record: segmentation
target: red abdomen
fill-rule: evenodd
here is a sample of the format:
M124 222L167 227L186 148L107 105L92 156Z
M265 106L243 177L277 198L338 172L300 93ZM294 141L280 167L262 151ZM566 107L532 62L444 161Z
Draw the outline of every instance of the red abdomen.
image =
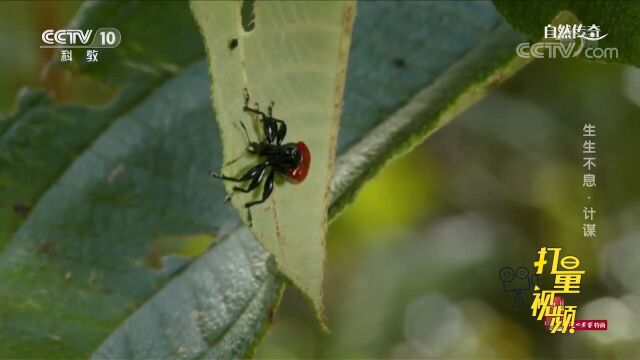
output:
M288 175L292 180L293 182L298 183L302 182L306 177L308 173L310 165L311 157L310 152L308 148L304 142L298 142L296 145L301 156L300 158L300 162L296 168L289 170Z

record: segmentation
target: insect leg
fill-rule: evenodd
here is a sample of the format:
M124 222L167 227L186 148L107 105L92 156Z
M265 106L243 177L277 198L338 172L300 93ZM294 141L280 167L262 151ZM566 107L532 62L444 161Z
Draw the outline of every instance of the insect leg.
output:
M264 168L268 164L264 163L261 163L251 168L243 175L239 178L232 177L226 176L223 174L218 174L212 171L211 170L210 175L216 178L228 181L237 182L244 182L253 179L257 173L263 172Z
M245 111L260 115L260 121L263 125L263 131L265 136L268 143L272 144L276 138L277 130L277 124L274 119L268 116L260 110L251 108L245 105L244 110Z
M259 115L263 118L267 117L267 116L264 112L260 111L257 103L255 103L256 107L257 108L250 108L249 106L249 102L250 98L247 90L245 87L244 92L244 98L245 102L244 103L243 110L249 112Z
M277 123L271 116L272 111L273 107L273 101L270 105L268 111L270 115L268 115L263 112L259 110L257 102L256 104L256 108L252 108L248 106L249 102L249 97L248 92L245 88L244 92L245 98L245 103L243 107L244 111L259 115L261 121L263 125L263 131L265 136L268 143L273 144L277 137L278 128Z
M287 128L286 123L282 120L273 117L273 111L275 104L273 100L269 106L267 111L268 117L274 123L276 128L274 132L275 134L275 140L277 145L281 145L285 137L287 132Z
M253 180L252 181L247 189L243 189L238 187L233 187L233 192L225 197L225 202L229 202L236 191L248 192L256 188L261 182L265 172L268 162L266 161L257 165L256 165L247 171L242 177L238 178L229 177L211 172L211 175L217 178L224 180L238 182L244 182L249 180Z
M261 118L266 118L268 117L265 113L261 111L257 108L253 108L247 107L249 106L245 104L245 105L243 108L244 111L256 114L261 116ZM256 104L257 106L257 103Z
M266 167L267 163L265 162L259 171L255 173L250 184L249 185L246 189L236 186L233 187L233 191L237 191L246 193L250 192L256 188L258 187L258 186L262 181L264 177L264 175L266 171Z
M245 206L247 209L248 214L248 218L250 225L252 222L252 217L250 209L251 207L262 203L266 201L272 193L274 185L274 172L272 169L265 182L261 199L259 200L246 203Z
M272 113L273 111L274 105L275 107L275 103L273 100L269 105L267 113L269 117L273 117Z
M281 145L285 137L286 137L287 129L286 123L282 120L277 119L273 118L277 126L276 139L276 143L277 145Z

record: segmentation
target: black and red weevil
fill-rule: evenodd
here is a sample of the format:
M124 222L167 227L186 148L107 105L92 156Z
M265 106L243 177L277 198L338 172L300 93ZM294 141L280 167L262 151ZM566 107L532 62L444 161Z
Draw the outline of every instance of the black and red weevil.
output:
M257 102L254 108L249 107L249 95L247 89L244 89L244 102L243 111L259 116L264 134L264 138L259 142L251 141L244 123L240 122L248 141L247 153L260 157L260 162L252 167L240 177L232 177L211 172L212 176L226 181L239 182L250 182L246 189L238 186L233 186L233 192L240 192L249 193L258 187L262 182L267 174L264 184L261 199L245 203L245 208L247 208L249 224L251 225L252 219L250 208L266 201L272 193L274 186L274 177L277 172L294 183L301 183L306 177L310 167L311 155L307 146L303 141L282 144L287 132L287 127L285 121L273 117L274 101L269 106L266 114L259 110ZM226 197L228 202L233 193Z

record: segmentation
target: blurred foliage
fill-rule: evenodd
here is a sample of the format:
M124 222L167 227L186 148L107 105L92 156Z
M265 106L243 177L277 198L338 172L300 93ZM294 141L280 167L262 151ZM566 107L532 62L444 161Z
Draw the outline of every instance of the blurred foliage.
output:
M635 157L640 114L636 93L628 91L639 86L640 70L618 65L598 65L576 60L544 60L533 63L410 154L389 165L365 187L353 205L331 226L329 237L327 303L332 335L323 335L310 325L300 298L287 291L274 326L257 353L258 358L316 357L325 358L343 357L540 358L635 358L640 344L640 283L637 278L640 249L640 174ZM569 296L567 301L578 305L578 319L609 319L608 332L587 331L569 335L550 335L530 315L530 310L513 308L513 294L504 292L497 273L502 266L530 266L540 246L559 246L579 257L587 271L580 295ZM597 124L597 188L591 192L592 202L587 204L588 193L582 186L582 127L586 123ZM597 208L598 238L582 238L583 205ZM548 275L541 284L551 284ZM292 346L291 338L301 339ZM530 304L530 294L524 298Z
M18 111L0 125L0 210L0 247L0 300L0 357L86 357L115 358L221 355L232 358L246 354L261 336L272 307L280 297L282 284L268 256L246 231L233 231L238 221L235 212L224 204L224 189L213 184L205 169L220 163L220 143L209 100L208 81L201 39L186 2L86 2L71 26L90 29L107 25L134 30L139 18L167 25L129 31L128 41L89 71L99 81L126 81L120 92L104 106L54 104L44 92L31 90L20 91ZM207 236L213 233L220 239L208 252L194 259L172 254L162 257L159 242L166 238L197 239L204 250ZM139 45L140 37L152 36L163 41ZM171 43L178 43L180 52L174 52Z
M614 59L598 59L597 62L621 63L632 64L640 67L640 12L640 3L636 1L546 1L528 1L524 2L500 0L494 2L495 6L514 28L526 34L534 41L538 41L544 37L544 28L555 20L557 15L562 11L570 11L586 29L593 24L601 29L601 35L607 36L597 43L599 47L614 47L618 49L618 57Z
M221 183L207 180L207 169L220 162L220 135L214 128L202 43L186 2L86 2L68 26L82 29L109 26L128 30L126 40L89 67L83 65L86 59L74 52L75 63L62 65L55 55L44 73L69 67L103 82L124 85L106 106L55 104L41 91L21 91L17 113L0 123L2 135L2 223L7 244L0 260L0 297L8 299L0 314L0 352L12 356L83 356L91 353L98 358L241 356L251 351L278 306L282 282L261 246L252 243L224 203ZM511 75L523 64L511 51L524 37L510 28L489 3L420 3L360 2L360 21L356 21L350 59L353 70L348 74L344 121L338 138L337 162L330 193L330 219L351 202L356 191L385 165L387 160L409 150L484 94L492 86ZM220 239L199 257L190 259L171 254L161 258L159 242L167 238L189 239L193 235L213 233ZM451 25L450 19L473 16L473 20L447 34L457 41L431 38L432 30L442 31ZM403 41L409 31L415 38L410 42ZM21 180L33 175L38 182ZM45 301L53 311L43 311ZM420 71L403 71L416 66Z
M601 65L557 59L535 62L406 157L395 161L364 188L353 206L331 225L328 242L327 309L332 335L319 332L303 299L291 290L286 293L273 327L254 356L261 358L384 357L551 358L637 358L640 341L640 283L638 279L640 248L640 175L636 160L640 113L640 75L637 69L615 65ZM512 295L504 292L497 273L501 267L526 265L532 262L540 246L563 246L566 252L578 255L587 271L581 294L570 299L579 306L578 318L608 318L610 329L606 332L583 332L572 335L548 335L526 309L513 309ZM62 26L78 6L77 2L33 2L26 8L16 2L0 2L0 51L12 57L0 56L0 112L10 112L16 90L24 84L37 84L46 59L37 56L39 14L42 10L53 28ZM581 127L587 122L598 125L598 186L593 192L592 203L597 210L598 238L582 238L582 211L587 193L582 187ZM59 78L57 98L88 102L105 100L110 89L88 99L84 80ZM208 239L193 238L183 253L199 252ZM173 239L159 239L158 252L171 251Z
M41 42L41 29L59 29L65 26L81 5L81 1L10 1L0 1L0 55L0 78L2 82L0 89L0 114L7 114L14 110L15 96L19 89L26 86L45 86L52 94L57 101L67 101L72 99L76 102L94 104L99 104L110 98L115 90L106 84L87 77L78 75L60 68L55 71L43 71L51 59L56 53L56 49L39 49Z

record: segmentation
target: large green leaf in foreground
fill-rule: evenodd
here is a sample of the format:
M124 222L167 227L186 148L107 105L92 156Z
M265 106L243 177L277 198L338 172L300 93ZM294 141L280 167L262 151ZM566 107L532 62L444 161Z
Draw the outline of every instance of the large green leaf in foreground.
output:
M188 16L188 4L177 2L96 2L83 9L75 24L80 28L114 27L135 29L136 22L145 17L145 31L130 31L103 69L80 69L101 79L120 82L125 90L106 106L99 108L52 104L42 93L24 93L20 100L20 111L0 125L0 248L0 357L100 358L237 357L250 353L264 330L281 292L282 282L271 259L241 224L234 210L224 203L225 188L206 174L221 165L221 145L211 108L206 61L195 23ZM408 150L517 68L513 60L513 47L523 39L505 24L490 3L436 2L401 3L361 2L354 27L330 205L330 218L349 202L361 185L392 157ZM196 260L173 255L158 257L158 242L182 242L216 233L218 241ZM155 43L135 37L144 33L148 38L163 39Z
M247 141L239 122L247 123L250 138L258 142L265 138L262 124L252 115L243 112L243 97L240 89L248 89L253 101L260 101L264 107L271 101L276 102L275 117L286 120L288 130L285 142L304 141L311 153L312 165L305 181L295 185L279 181L268 201L252 209L253 219L250 230L268 252L274 255L278 269L310 299L319 318L323 319L322 292L325 240L330 183L333 172L338 129L355 6L355 2L256 2L252 10L252 28L249 33L243 29L243 23L249 15L242 14L243 2L210 2L192 1L191 6L195 17L200 26L208 53L212 80L213 105L220 130L223 147L223 161L231 164L222 169L227 176L240 176L257 163L254 156L241 156L246 153ZM238 183L226 182L227 191L233 195L232 202L243 218L247 212L245 202L262 199L262 186L246 195L232 191Z

